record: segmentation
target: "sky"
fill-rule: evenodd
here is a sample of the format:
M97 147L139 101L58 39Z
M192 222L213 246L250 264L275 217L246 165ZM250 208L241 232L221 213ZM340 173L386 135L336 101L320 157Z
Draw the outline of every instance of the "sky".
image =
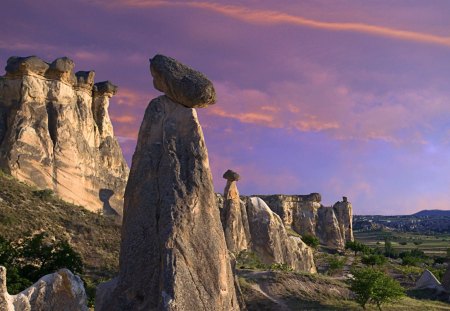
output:
M7 57L36 55L49 62L64 55L74 60L77 70L96 70L96 82L108 80L119 86L118 94L111 99L110 114L116 134L130 165L143 113L150 100L162 94L153 88L148 59L159 53L170 56L202 72L213 81L219 99L215 105L197 110L204 131L216 192L223 192L225 184L222 174L230 168L242 175L238 184L241 194L298 194L321 193L323 205L331 205L345 196L353 203L354 214L408 214L424 209L450 209L450 1L316 0L178 1L124 0L70 0L48 1L1 0L0 23L0 62L6 66Z

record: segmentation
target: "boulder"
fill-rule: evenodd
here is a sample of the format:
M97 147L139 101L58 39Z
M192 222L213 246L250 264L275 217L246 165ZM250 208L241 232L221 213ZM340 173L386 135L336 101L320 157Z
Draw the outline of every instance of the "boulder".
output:
M257 197L250 197L247 201L247 211L250 230L251 235L252 249L260 258L264 263L269 264L278 263L285 264L297 271L302 271L311 273L315 273L316 269L314 263L312 250L299 238L288 235L281 219L276 213L274 213L262 199Z
M54 310L77 311L87 311L87 298L82 280L77 276L73 274L67 269L62 269L52 274L47 275L43 277L30 287L16 295L8 295L6 288L6 269L0 266L0 310L5 311L47 311Z
M427 269L422 273L422 274L420 278L417 280L414 288L417 289L431 289L440 291L444 290L444 289L439 281L434 275L432 272Z
M7 74L0 78L0 168L22 181L42 189L51 189L60 197L68 202L83 206L92 211L99 211L120 217L122 213L124 192L129 170L113 132L113 128L108 113L109 99L117 92L117 87L108 82L94 84L94 71L73 73L74 63L68 57L58 58L49 65L37 57L11 57L6 68Z
M153 84L156 89L164 93L172 100L187 107L193 108L200 107L205 107L216 103L216 94L213 85L205 75L183 64L172 58L162 55L155 55L150 61L150 70L153 77Z
M239 310L233 276L224 236L220 222L219 212L215 205L216 198L214 193L207 152L202 131L195 110L176 103L165 95L152 100L146 110L139 134L136 150L133 157L129 180L126 188L120 257L120 274L113 282L99 286L96 301L96 310Z
M250 234L245 203L240 200L239 192L236 184L239 179L239 174L228 169L223 176L227 181L224 191L224 198L223 207L221 210L221 218L228 250L233 253L239 253L239 252L250 248Z

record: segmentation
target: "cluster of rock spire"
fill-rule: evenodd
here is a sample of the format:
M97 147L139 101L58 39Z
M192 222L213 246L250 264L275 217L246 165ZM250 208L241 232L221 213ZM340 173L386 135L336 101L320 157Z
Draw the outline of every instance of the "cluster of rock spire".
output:
M63 198L96 210L100 209L122 216L121 202L124 196L122 237L119 275L114 279L98 286L96 300L96 310L239 310L243 307L238 283L233 273L233 257L243 251L255 252L265 264L279 263L287 265L297 271L316 272L312 250L299 237L289 234L289 230L316 236L325 244L336 249L342 249L346 241L352 240L352 206L346 199L330 207L321 206L319 193L306 196L261 196L241 197L237 185L240 175L230 169L222 175L227 181L223 196L214 194L207 149L195 108L205 108L215 103L216 95L213 84L201 73L166 56L157 55L149 61L153 86L165 94L150 101L144 115L130 172L126 165L114 134L108 113L109 98L116 93L117 87L109 82L94 83L94 71L73 72L74 64L70 59L61 57L49 64L36 57L13 57L8 60L5 76L0 78L0 166L18 178L42 188L50 188ZM86 299L81 293L67 310L75 309ZM79 288L75 278L70 288ZM58 282L58 274L48 282Z
M36 56L28 57L12 57L7 60L6 74L0 78L0 168L22 181L43 189L50 189L66 201L80 205L92 211L102 211L106 214L122 216L123 196L129 170L123 157L121 149L114 135L108 112L109 100L117 91L117 87L108 81L94 83L95 71L81 71L74 73L74 62L65 56L48 64Z

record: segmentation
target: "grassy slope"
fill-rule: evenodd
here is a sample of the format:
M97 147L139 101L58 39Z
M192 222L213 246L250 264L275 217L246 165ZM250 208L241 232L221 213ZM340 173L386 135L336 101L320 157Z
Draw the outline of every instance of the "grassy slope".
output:
M51 236L69 241L72 247L81 254L85 267L84 277L97 281L104 278L108 279L117 273L120 238L120 227L113 219L90 212L81 207L70 204L53 197L42 199L31 192L36 189L26 185L5 174L0 171L0 235L12 240L16 240L31 233L45 231Z

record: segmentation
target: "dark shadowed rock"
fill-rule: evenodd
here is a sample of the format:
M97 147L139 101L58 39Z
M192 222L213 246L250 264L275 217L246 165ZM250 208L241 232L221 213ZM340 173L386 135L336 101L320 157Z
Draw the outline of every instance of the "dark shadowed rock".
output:
M449 293L450 291L450 263L448 263L448 266L446 271L442 279L442 285Z
M236 172L229 169L223 174L223 178L228 180L229 181L238 181L240 179L240 175Z
M101 96L105 94L115 95L117 92L118 87L113 84L109 81L102 81L104 82L99 82L94 84L94 95L97 96Z
M187 107L205 107L214 104L216 100L216 94L213 85L205 75L183 64L172 58L159 54L150 59L150 70L154 79L153 82L155 88L165 94L174 101Z
M41 59L35 56L22 57L12 56L7 61L7 65L5 69L8 75L23 75L32 73L40 75L44 75L48 68L49 68L49 64L48 64Z
M38 280L35 284L16 295L9 295L6 290L6 269L0 266L0 310L5 311L42 311L53 310L76 311L87 311L87 298L82 280L77 276L73 274L67 269L62 269L52 274L47 275Z
M62 57L55 60L50 64L49 68L46 73L46 77L52 79L60 80L68 83L72 85L76 83L76 77L73 71L74 67L74 62L70 59L66 57Z
M89 90L92 90L94 84L95 72L96 71L78 71L77 73L76 71L77 86L83 88L85 88Z
M231 267L224 237L219 218L219 212L215 205L215 197L204 138L195 110L175 103L165 95L152 100L147 108L139 133L136 150L133 156L132 166L126 190L120 259L120 272L118 278L97 288L96 310L178 310L239 310Z

